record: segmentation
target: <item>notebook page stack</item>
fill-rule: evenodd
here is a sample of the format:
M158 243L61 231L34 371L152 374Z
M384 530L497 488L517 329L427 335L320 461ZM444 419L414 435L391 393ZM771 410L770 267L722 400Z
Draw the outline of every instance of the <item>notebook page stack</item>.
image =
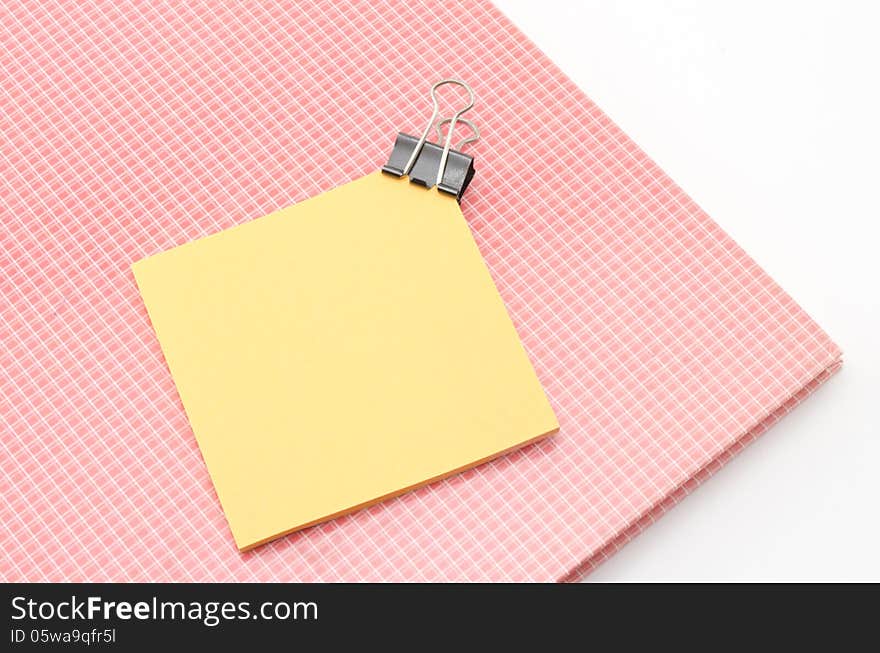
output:
M570 580L581 576L645 527L825 381L839 367L841 352L816 323L572 82L488 1L430 6L384 2L206 5L60 1L43 3L7 2L0 23L0 139L4 172L0 190L0 398L1 494L0 575L7 580ZM481 101L473 113L484 135L473 151L479 167L461 208L560 425L558 434L472 470L240 554L237 550L130 270L132 262L293 204L378 169L398 128L422 125L424 83L444 76L469 80Z

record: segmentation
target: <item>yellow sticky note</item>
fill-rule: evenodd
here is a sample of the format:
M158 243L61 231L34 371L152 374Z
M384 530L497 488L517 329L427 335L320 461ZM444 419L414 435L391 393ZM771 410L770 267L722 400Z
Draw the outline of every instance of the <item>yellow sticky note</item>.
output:
M281 211L134 263L134 274L234 537L242 550L453 474L557 431L557 422L454 197L377 172Z

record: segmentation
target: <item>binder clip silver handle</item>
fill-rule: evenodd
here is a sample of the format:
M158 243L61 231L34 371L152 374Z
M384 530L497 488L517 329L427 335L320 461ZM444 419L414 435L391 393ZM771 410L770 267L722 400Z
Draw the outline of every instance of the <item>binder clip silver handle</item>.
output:
M399 177L408 176L411 182L430 188L436 185L440 191L453 195L460 201L461 197L474 175L473 158L460 151L463 146L479 139L479 132L474 124L460 117L474 106L474 92L465 82L453 79L444 79L431 86L431 95L433 103L433 112L420 138L400 132L388 161L381 171ZM449 118L436 122L439 111L439 104L436 92L438 88L447 84L459 85L468 92L470 102ZM473 132L473 136L460 142L457 149L452 148L453 136L457 122L464 122ZM427 140L432 128L436 128L442 139L442 127L446 124L450 124L443 147Z
M460 117L457 122L462 123L469 127L472 133L472 136L462 139L454 149L461 151L468 144L476 142L480 139L480 133L477 127L472 121ZM445 118L438 122L435 126L436 131L438 135L438 142L443 139L443 126L452 122L452 118Z

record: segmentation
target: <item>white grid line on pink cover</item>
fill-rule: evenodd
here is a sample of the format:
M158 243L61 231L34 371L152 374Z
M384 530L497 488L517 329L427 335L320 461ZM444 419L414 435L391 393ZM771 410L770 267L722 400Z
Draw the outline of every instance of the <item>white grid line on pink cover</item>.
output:
M112 133L63 134L74 145L89 148L88 165L78 168L70 144L52 143L52 155L8 184L9 213L24 209L9 249L19 257L12 286L0 284L0 293L16 292L15 313L0 312L11 333L33 314L40 322L15 343L16 360L31 349L62 364L76 351L94 365L111 365L98 388L105 400L89 411L122 402L110 419L136 430L124 411L134 406L168 472L141 489L139 500L155 496L160 486L183 505L167 505L166 546L191 555L184 563L154 563L160 578L553 579L564 576L593 552L638 528L692 483L674 485L704 463L709 467L758 432L756 424L840 355L832 343L672 182L489 5L445 6L434 13L367 2L347 14L331 3L312 8L243 3L234 13L224 6L96 4L93 9L62 2L40 17L80 36L68 59L76 71L63 70L52 102L67 100L84 121L102 93L125 99ZM504 85L525 93L534 109L552 97L558 111L540 114L549 122L582 124L592 143L579 167L565 166L548 192L534 193L536 163L553 158L547 146L534 146L528 157L500 139L485 138L476 155L482 166L465 202L465 212L564 426L559 443L539 445L465 475L241 556L229 549L230 542L160 356L143 318L130 277L88 277L96 295L82 294L81 331L59 324L59 338L50 337L50 301L32 299L47 283L56 301L68 299L62 281L75 260L61 243L93 247L112 268L144 255L282 206L376 168L376 150L359 143L390 142L395 129L422 122L424 79L448 73L405 53L412 44L479 81L481 125L508 126L519 118ZM68 416L52 407L69 386L53 382L55 395L42 392L39 359L0 384L0 397L12 407L24 388L34 388L59 421L91 431L89 417L73 399ZM37 557L18 553L5 576L47 575L41 566L47 552L58 577L104 577L44 544ZM683 411L662 403L659 392L689 392L683 376L702 368L717 391ZM339 142L315 143L285 111L302 121L316 105L321 98L325 125L342 125ZM54 130L50 118L13 131L11 167ZM81 209L76 222L87 242L48 231L46 219L73 199ZM118 475L132 461L133 451L108 447L111 460L79 459L84 470ZM98 206L119 207L140 226L93 223L83 192ZM702 318L721 347L688 367L671 355L713 346L692 329ZM62 535L81 556L113 527L69 530ZM80 44L89 45L118 66L95 77L80 66ZM47 176L56 180L42 214L26 209L31 189ZM659 323L672 340L653 337L646 322L660 297L675 308ZM100 315L130 335L106 346L88 320ZM456 22L481 55L467 60L443 25ZM133 563L135 550L124 542L104 547L108 564ZM406 66L374 65L376 38L408 62ZM51 505L52 498L16 490L17 507L33 518L32 506ZM758 371L766 382L732 392L749 371L746 358L773 368ZM598 371L628 406L596 400ZM623 332L596 331L587 310L602 309ZM753 321L745 331L734 318L745 307L770 319L773 327ZM652 369L627 353L636 345L645 357L658 342L664 352ZM596 268L579 264L587 243L605 248ZM32 425L42 407L28 401L17 417L39 439ZM356 86L377 76L388 86L353 100ZM586 302L575 293L586 273L601 290ZM585 212L566 185L588 178ZM33 105L42 108L49 97L28 71ZM53 81L51 42L35 73ZM128 516L129 522L149 529L166 515ZM281 44L290 33L300 34L297 60ZM58 275L45 275L27 265L34 253ZM713 291L730 303L699 314ZM592 358L581 339L606 334ZM139 59L145 47L155 55L140 66L127 66L126 55ZM645 291L629 293L622 282L637 278ZM51 237L34 252L34 228ZM279 45L255 41L272 27ZM199 55L218 61L218 70L198 66ZM126 130L125 120L141 120L148 131ZM565 250L562 262L546 261L556 246ZM219 153L200 148L199 137L219 146ZM126 178L109 166L115 156L124 165ZM689 270L684 261L692 255L705 266ZM168 555L151 546L149 556L168 562ZM189 518L190 539L175 533ZM356 117L375 112L374 121L361 126ZM163 203L172 202L177 209L162 219ZM174 161L163 169L155 148ZM108 289L121 303L100 303ZM20 464L19 483L35 472ZM136 199L141 216L119 199ZM201 132L179 120L192 116ZM157 113L145 96L163 105ZM328 84L310 85L317 74ZM512 160L519 168L498 170ZM179 60L184 49L194 60Z
M39 439L38 435L35 439L36 439L40 440ZM125 496L124 492L123 494L122 492L122 496ZM159 537L157 533L157 538L162 539L160 538ZM88 325L86 325L86 328L88 328Z

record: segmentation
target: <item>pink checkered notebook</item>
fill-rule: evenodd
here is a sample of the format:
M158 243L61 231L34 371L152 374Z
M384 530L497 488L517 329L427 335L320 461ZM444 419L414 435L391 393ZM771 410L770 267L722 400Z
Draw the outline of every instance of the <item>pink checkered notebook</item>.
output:
M493 6L485 3L241 3L11 2L0 9L0 422L3 462L0 468L0 576L6 580L549 580L577 578L615 551L827 379L840 365L840 351L822 330L603 113ZM132 261L292 204L381 167L397 130L415 131L424 123L426 83L451 75L471 82L479 99L472 116L482 126L483 140L473 148L477 172L461 206L561 424L558 436L466 473L243 554L237 552L130 271Z

